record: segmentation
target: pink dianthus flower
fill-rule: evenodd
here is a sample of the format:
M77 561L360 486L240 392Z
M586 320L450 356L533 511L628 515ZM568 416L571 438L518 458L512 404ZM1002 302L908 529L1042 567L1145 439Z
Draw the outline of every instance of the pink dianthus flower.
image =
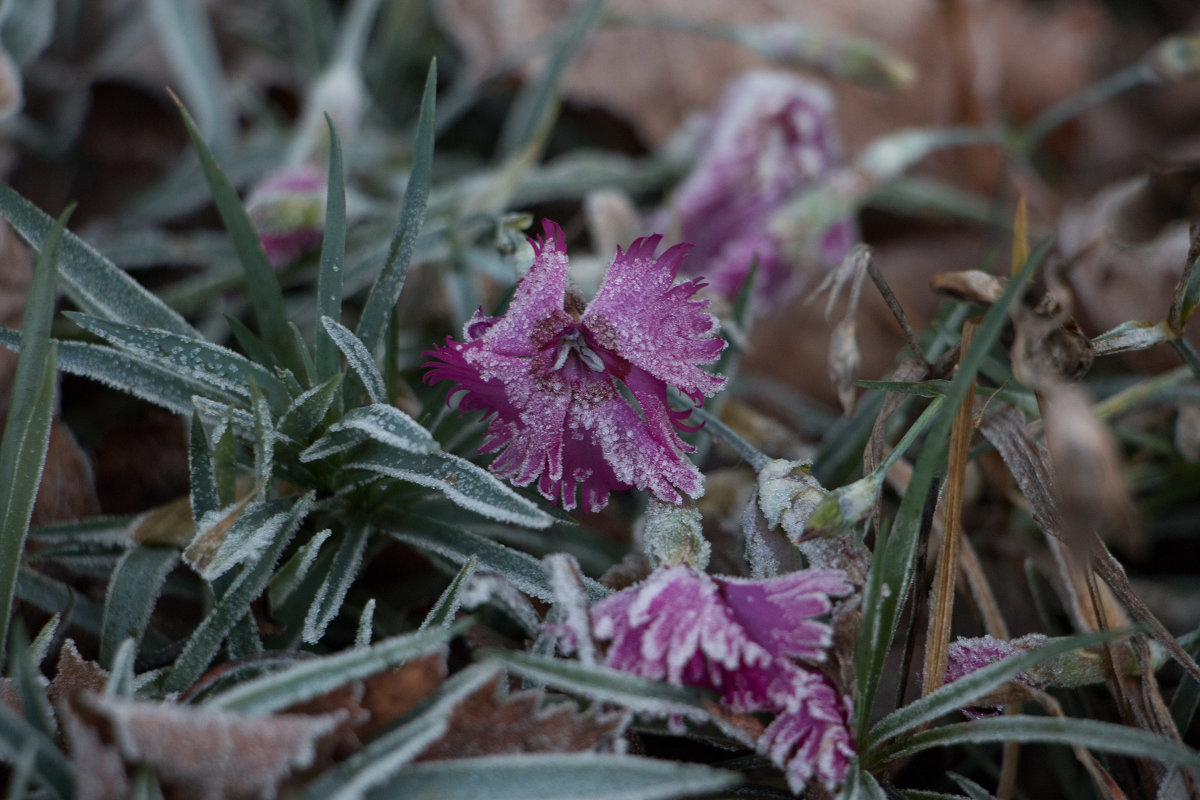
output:
M830 791L842 782L856 747L847 724L848 703L823 674L798 662L823 662L832 635L829 625L814 619L831 611L830 597L848 594L852 590L841 571L804 570L764 580L710 576L691 567L677 566L657 569L644 582L599 601L591 611L593 631L598 640L610 642L605 662L608 666L650 678L719 692L723 704L737 712L775 712L775 717L758 740L758 749L784 770L792 791L800 792L815 775Z
M547 219L544 238L530 241L535 253L533 265L518 286L505 315L488 318L478 311L465 326L462 342L448 338L445 345L428 352L426 382L455 381L450 398L460 394L460 413L482 409L491 420L481 452L502 451L490 469L522 486L537 480L540 493L572 510L581 490L585 506L594 511L604 508L611 490L646 489L665 502L680 503L682 492L695 498L703 493L703 476L683 453L692 449L677 436L690 410L676 411L667 404L667 385L674 385L697 405L723 387L724 379L699 367L716 360L726 343L716 335L718 321L706 311L708 301L691 299L704 284L699 279L672 285L690 245L677 245L654 258L660 235L639 239L615 257L594 299L586 305L567 281L568 263L562 229ZM622 384L635 402L625 399Z

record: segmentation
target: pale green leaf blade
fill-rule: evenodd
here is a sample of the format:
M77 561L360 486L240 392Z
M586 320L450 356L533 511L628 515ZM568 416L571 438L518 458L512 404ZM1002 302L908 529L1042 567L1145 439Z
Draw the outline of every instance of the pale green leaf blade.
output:
M199 128L217 151L223 151L232 141L234 120L214 35L203 4L173 0L147 0L149 17L159 37L162 52L171 66L183 95L196 111Z
M475 571L477 559L472 555L462 567L455 577L439 597L423 621L419 629L424 630L431 627L447 627L452 623L462 601L461 594L463 589Z
M340 611L351 585L357 577L370 533L370 527L360 522L351 525L339 544L332 563L314 597L305 619L302 638L307 644L316 644L323 636L329 624Z
M345 355L348 364L358 377L366 390L371 403L386 403L386 391L383 378L370 352L359 337L347 328L329 317L322 317L321 321L323 329L339 350Z
M397 480L406 481L437 490L460 507L495 520L540 529L548 528L555 519L539 508L535 503L519 494L489 472L462 458L443 452L420 454L372 443L346 463L346 469L360 469Z
M330 139L329 166L327 184L326 212L317 285L317 301L318 317L339 321L341 317L347 224L341 142L332 120L326 115ZM339 373L338 348L323 327L316 332L315 380L324 381Z
M391 779L368 794L367 798L414 797L436 797L440 800L560 800L566 796L576 800L663 800L709 794L734 786L742 779L738 774L705 766L632 756L589 753L567 754L526 754L480 757L417 763L405 767Z
M136 545L126 552L113 571L106 594L100 640L100 664L106 669L111 669L117 650L126 639L133 640L135 648L140 641L167 576L179 561L179 551L174 548Z
M463 628L461 623L447 628L436 628L389 638L363 649L346 650L336 654L300 662L283 670L247 681L207 699L204 706L246 713L270 713L321 695L350 681L366 677L439 649Z
M400 217L387 257L379 276L369 293L356 333L370 354L376 351L402 289L424 218L431 180L435 133L435 107L437 70L435 58L430 64L418 117L412 164Z
M59 263L59 277L63 290L83 311L103 318L164 329L185 336L196 337L197 333L181 316L144 288L111 262L73 234L65 232L61 243ZM7 184L0 182L0 212L26 242L36 249L42 250L55 221L18 194Z

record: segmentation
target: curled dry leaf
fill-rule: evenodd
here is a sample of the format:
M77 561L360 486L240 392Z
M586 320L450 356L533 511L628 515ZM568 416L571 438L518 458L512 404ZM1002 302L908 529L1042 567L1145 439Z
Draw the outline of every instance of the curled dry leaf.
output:
M103 720L111 729L112 739L127 763L148 765L174 797L202 800L230 800L274 797L281 782L293 771L309 767L315 758L317 742L332 732L343 717L340 713L311 716L290 715L256 716L200 708L90 694L79 698L88 711Z
M77 800L124 800L132 795L127 769L121 754L111 742L106 742L98 729L71 710L70 705L58 705L57 711L76 776Z
M418 760L425 761L515 753L624 752L623 733L630 719L626 712L577 711L573 703L548 703L544 690L528 690L510 694L504 692L498 675L462 701L452 714L446 733L424 751Z
M85 659L81 656L74 641L68 638L63 644L58 661L56 675L47 688L48 698L57 709L64 704L71 704L83 692L102 693L110 677L108 671L102 668L97 662Z

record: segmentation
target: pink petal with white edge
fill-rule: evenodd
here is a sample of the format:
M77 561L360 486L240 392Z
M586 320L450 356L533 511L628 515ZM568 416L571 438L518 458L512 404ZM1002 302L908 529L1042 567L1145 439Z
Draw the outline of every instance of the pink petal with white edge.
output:
M815 672L797 670L791 692L791 702L768 726L758 744L759 750L785 771L789 786L794 793L800 793L814 776L831 792L843 781L851 758L856 755L856 747L847 725L846 705L825 677Z
M778 657L792 657L817 662L823 661L833 633L828 625L813 618L828 614L832 606L830 597L848 595L852 590L843 573L835 570L827 571L804 570L765 580L726 578L716 579L727 604L738 621L754 639Z
M700 397L714 395L724 384L724 378L704 371L697 365L715 362L726 343L716 335L717 320L707 312L708 300L690 300L703 284L697 280L671 286L690 245L675 245L656 260L653 253L662 236L656 235L637 240L624 252L618 251L599 290L581 319L599 343L655 377L674 385L697 401Z
M544 238L530 240L535 252L533 264L527 274L521 279L505 314L482 335L488 348L506 355L532 356L541 348L534 344L534 338L540 331L538 325L544 326L547 319L569 320L563 309L569 267L563 231L555 222L544 220Z

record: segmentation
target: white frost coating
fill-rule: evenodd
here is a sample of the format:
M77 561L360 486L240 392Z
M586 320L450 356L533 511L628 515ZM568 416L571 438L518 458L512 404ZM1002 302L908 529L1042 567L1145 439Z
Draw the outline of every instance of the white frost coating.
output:
M241 436L248 438L255 438L255 428L254 417L250 412L226 403L217 402L202 396L197 395L192 397L192 403L196 411L203 416L215 421L220 422L227 418L231 419L236 433ZM210 447L218 440L213 437L210 441Z
M757 488L743 512L742 522L745 556L751 570L751 578L761 580L777 576L781 569L780 564L766 539L765 520L760 513L757 501Z
M269 484L273 473L275 444L277 436L271 415L270 408L265 395L259 393L252 400L255 428L254 426L256 440L254 448L255 473L256 483L265 486ZM264 495L258 495L252 503L260 502Z
M373 621L376 604L376 600L373 596L365 604L360 616L356 633L354 648L359 649L369 647L373 634Z
M596 650L591 629L588 596L582 580L582 573L576 558L565 553L553 553L543 559L562 622L573 634L575 650L580 662L588 666L596 664Z
M328 433L302 452L299 457L302 463L306 463L346 452L365 441L366 435L358 430L342 430Z
M363 469L438 490L460 507L502 522L508 522L532 528L544 529L553 524L553 518L530 501L519 495L497 478L469 461L450 454L437 452L426 454L394 453L392 459L384 461L376 457L348 463L346 469Z
M532 605L513 583L505 576L500 574L476 572L465 584L460 594L461 606L468 608L475 608L489 603L507 614L530 634L536 634L541 630L542 622Z
M212 581L235 566L256 559L281 532L292 516L291 508L272 514L264 519L264 505L256 508L246 509L230 529L212 557L206 564L202 558L187 559L205 580ZM204 517L205 523L219 514L218 522L234 510L236 505ZM194 541L208 533L211 527L200 531Z
M272 608L282 605L301 583L315 561L323 544L331 535L331 529L326 528L316 534L306 543L299 548L295 556L273 576L268 592ZM295 569L289 569L292 562L296 563Z
M330 390L330 386L326 384L319 384L299 395L289 406L281 418L278 427L280 431L296 432L301 436L306 437L327 413L337 395L337 389Z
M263 367L228 349L200 340L152 328L145 328L103 320L79 314L70 314L72 319L86 329L114 345L131 353L141 355L153 363L166 367L171 371L206 385L230 392L240 397L248 397L251 377L267 393L278 396L285 391L276 377Z
M360 378L372 403L386 403L386 391L383 379L370 353L363 342L350 330L333 319L323 316L321 323L335 344L347 358L347 363Z
M357 430L374 440L399 449L420 453L430 453L438 451L440 447L429 432L407 414L395 407L385 404L375 404L370 406L353 409L330 427L331 432Z
M357 577L367 540L366 529L359 528L348 533L341 544L328 573L318 589L306 614L302 635L303 642L315 645L323 636L330 622L340 611L349 588Z

